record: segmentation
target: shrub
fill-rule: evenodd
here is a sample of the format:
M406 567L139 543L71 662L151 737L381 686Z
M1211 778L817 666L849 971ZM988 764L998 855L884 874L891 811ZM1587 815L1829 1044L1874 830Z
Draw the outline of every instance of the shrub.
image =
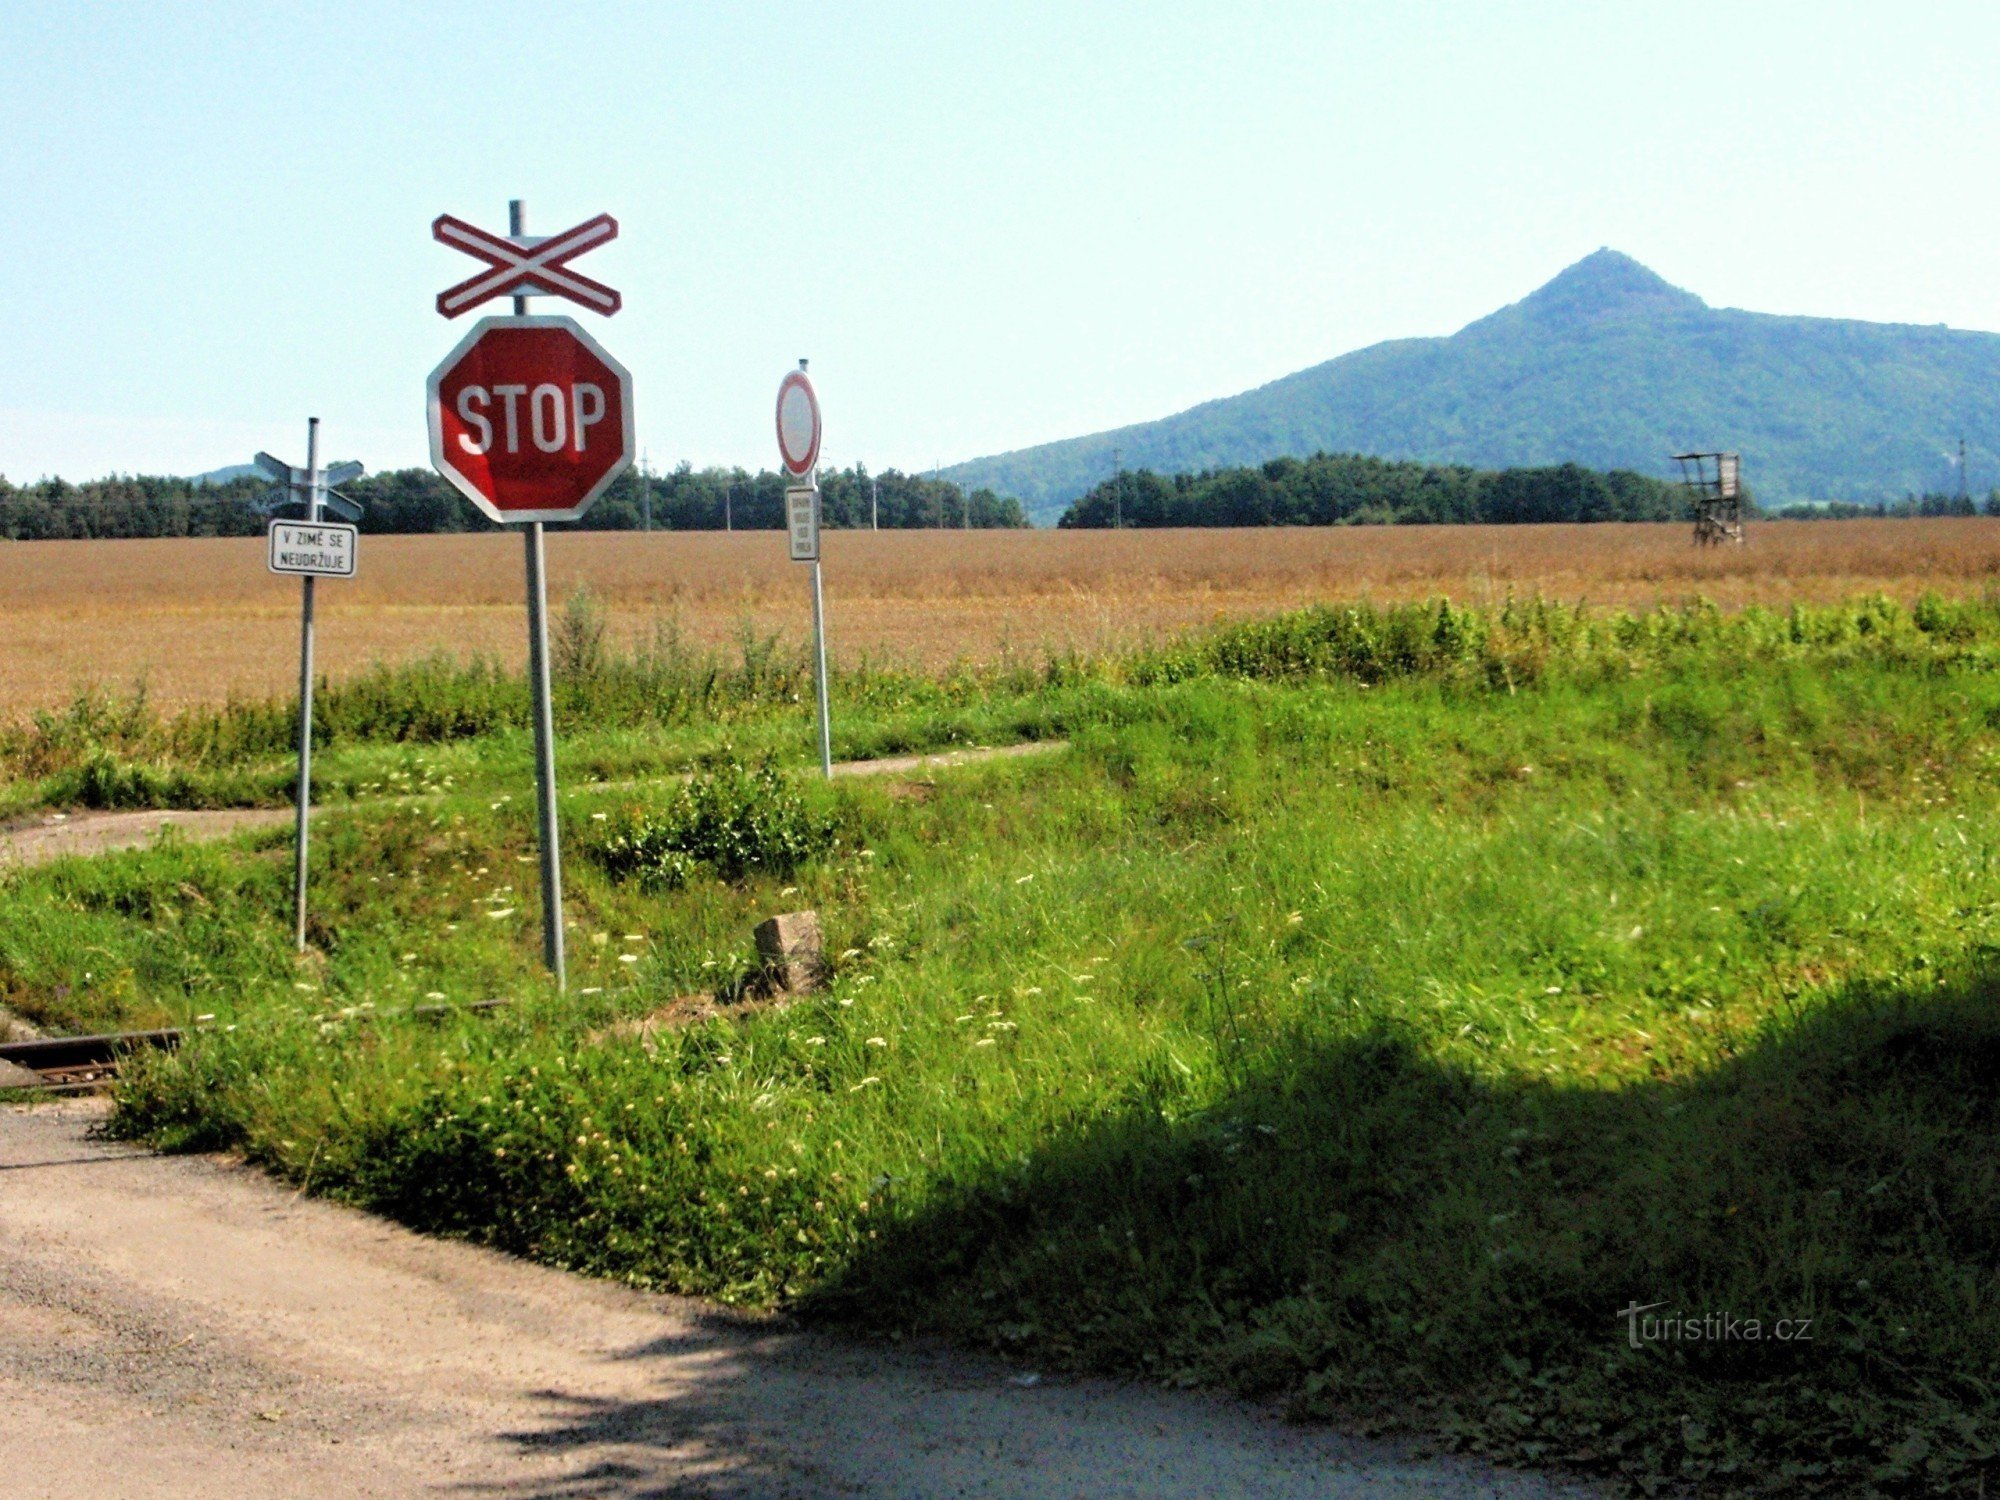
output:
M725 880L735 881L754 873L784 875L830 849L836 841L836 820L813 809L799 792L768 764L753 770L734 765L696 775L682 786L667 807L657 812L629 811L616 815L586 852L615 879L631 879L656 889L678 889L706 867Z

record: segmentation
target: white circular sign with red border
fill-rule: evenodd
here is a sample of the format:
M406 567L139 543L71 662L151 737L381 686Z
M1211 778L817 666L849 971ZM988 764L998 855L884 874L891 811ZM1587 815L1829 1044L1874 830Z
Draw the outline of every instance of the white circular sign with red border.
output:
M787 374L780 386L776 408L776 430L782 465L795 478L810 475L817 462L821 445L821 412L812 384L804 370L795 370Z

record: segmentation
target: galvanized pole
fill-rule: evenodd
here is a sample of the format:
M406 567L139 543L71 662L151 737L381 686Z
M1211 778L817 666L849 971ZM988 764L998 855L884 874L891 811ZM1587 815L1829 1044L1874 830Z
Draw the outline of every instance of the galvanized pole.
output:
M543 933L545 961L561 991L566 984L558 818L555 777L551 689L547 632L544 539L543 523L532 522L526 534L526 563L530 619L530 668L536 763L537 805L543 899Z
M879 478L873 478L871 482L871 531L879 530Z
M830 715L821 564L817 544L812 565L813 618L816 659L816 687L821 757L823 775L830 780L832 775L830 736ZM820 532L820 493L816 469L812 477L815 536Z
M302 606L299 711L298 770L295 846L295 946L299 953L306 951L308 842L311 789L311 753L314 671L315 578L309 574L302 579ZM306 519L308 526L319 523L322 486L317 451L318 417L311 417L308 429L307 462L308 481Z
M645 532L650 534L652 527L651 502L652 496L649 473L645 456L642 452L639 468L640 481L642 488L643 513L644 519L643 523Z
M551 691L549 667L543 522L529 522L524 534L529 624L529 667L535 749L538 826L542 885L544 957L560 993L566 984L561 886L558 813L556 798ZM524 201L509 201L509 235L517 239L525 234ZM513 297L515 316L525 316L529 309L527 296Z

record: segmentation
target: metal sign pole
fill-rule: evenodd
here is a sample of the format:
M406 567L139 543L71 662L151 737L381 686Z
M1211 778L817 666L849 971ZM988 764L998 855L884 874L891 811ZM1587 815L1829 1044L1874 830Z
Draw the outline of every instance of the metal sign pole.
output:
M531 522L525 534L529 619L530 666L536 765L537 805L543 904L543 935L545 960L560 992L566 984L558 816L553 748L554 739L546 612L544 530L542 522Z
M544 535L543 522L528 522L524 534L529 630L529 667L535 749L537 811L542 889L544 958L560 993L566 985L558 816L553 745L554 739L548 645ZM524 200L509 202L509 234L517 239L526 234ZM529 299L524 295L512 298L515 316L527 316Z
M827 661L825 641L822 573L817 540L820 517L820 494L816 469L811 477L815 536L815 555L812 562L812 594L816 668L816 689L821 759L823 774L829 780L832 775Z
M295 848L295 943L298 953L306 951L308 846L310 805L310 778L313 706L315 578L309 574L302 579L302 606L299 711L298 772ZM308 425L306 523L313 526L319 522L323 484L317 454L319 418L311 417Z

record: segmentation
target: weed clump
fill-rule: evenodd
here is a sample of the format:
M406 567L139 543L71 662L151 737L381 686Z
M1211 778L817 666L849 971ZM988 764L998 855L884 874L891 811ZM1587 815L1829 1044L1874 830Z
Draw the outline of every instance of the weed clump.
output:
M631 880L653 890L678 890L707 869L725 881L738 881L752 874L785 875L832 849L837 839L837 819L816 809L768 763L752 770L736 764L698 774L682 785L666 808L655 811L626 810L609 818L604 832L588 846L589 856L615 880Z
M609 656L606 640L607 621L604 608L593 591L584 585L571 593L551 632L550 649L555 675L569 681L586 681L599 677L606 668Z

